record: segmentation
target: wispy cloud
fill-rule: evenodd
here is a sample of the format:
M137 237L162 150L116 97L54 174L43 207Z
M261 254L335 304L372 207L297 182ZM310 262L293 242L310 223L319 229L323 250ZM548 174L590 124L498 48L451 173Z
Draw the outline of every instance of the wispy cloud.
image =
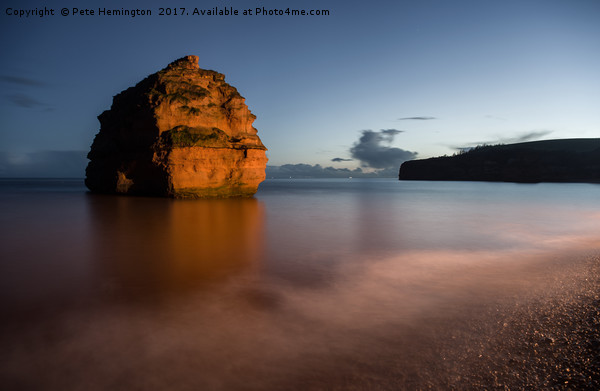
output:
M382 134L393 139L394 136L396 135L404 132L403 130L393 129L381 129L380 132ZM390 140L391 142L391 139Z
M9 95L7 97L8 100L17 106L25 108L32 108L46 106L45 104L26 94L20 93Z
M434 120L438 118L431 116L415 116L413 117L408 117L398 118L398 120Z
M396 135L403 131L392 129L383 129L378 132L370 130L363 130L360 138L350 150L351 156L361 162L362 166L377 169L398 168L403 161L414 159L418 153L405 150L399 148L382 145L383 142L391 143Z
M538 140L552 133L552 130L537 130L533 131L525 132L509 137L500 136L495 139L491 139L486 141L481 141L469 143L462 146L453 146L450 148L460 151L468 150L476 146L481 145L509 144L519 143Z
M5 84L4 88L5 92L9 92L9 94L5 95L6 99L13 104L19 107L28 109L45 107L48 110L53 110L48 105L33 97L30 91L34 88L47 87L47 84L38 80L26 77L5 74L0 76L0 83Z
M330 160L333 162L343 162L352 161L355 159L346 159L337 157Z
M484 117L488 119L491 119L501 121L506 121L506 118L499 117L492 115L485 115Z
M24 77L7 75L0 75L0 81L19 85L24 86L43 87L46 86L46 83L33 79Z
M514 143L530 141L536 140L546 136L554 132L550 130L541 130L539 131L532 131L508 138L501 139L503 143Z

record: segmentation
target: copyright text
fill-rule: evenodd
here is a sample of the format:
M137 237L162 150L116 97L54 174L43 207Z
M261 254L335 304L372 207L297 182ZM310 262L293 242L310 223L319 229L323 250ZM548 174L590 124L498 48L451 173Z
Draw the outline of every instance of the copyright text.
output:
M8 7L3 10L6 16L21 18L62 16L65 17L83 17L87 16L102 17L107 17L124 16L133 18L139 16L143 17L154 16L189 16L194 17L213 16L277 16L281 17L290 16L330 16L332 12L328 9L312 9L270 8L260 7L239 9L231 7L216 7L209 8L161 7L154 9L130 9L124 8L116 9L112 9L104 7L92 8L80 8L74 7L70 8L64 7L59 9L45 7L43 8L25 9Z

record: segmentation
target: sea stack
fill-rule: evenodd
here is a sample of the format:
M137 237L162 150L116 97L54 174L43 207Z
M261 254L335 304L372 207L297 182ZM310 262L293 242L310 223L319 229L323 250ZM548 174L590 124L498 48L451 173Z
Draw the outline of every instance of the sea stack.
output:
M163 196L181 198L252 196L265 178L266 150L252 124L255 118L236 89L225 82L223 74L199 68L197 56L187 56L175 61L162 70L149 76L133 87L127 89L114 97L111 108L99 115L100 129L94 140L88 155L89 163L86 170L86 185L92 192Z

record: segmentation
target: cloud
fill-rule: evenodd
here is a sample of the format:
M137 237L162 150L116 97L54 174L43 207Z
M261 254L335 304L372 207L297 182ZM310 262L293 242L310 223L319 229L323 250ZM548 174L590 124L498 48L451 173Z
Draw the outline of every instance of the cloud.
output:
M548 130L542 130L540 131L533 131L526 133L510 138L502 139L504 143L516 143L530 141L539 139L543 137L552 133L554 131Z
M381 145L382 142L386 142L391 143L395 135L402 131L394 129L383 129L378 132L370 130L363 130L360 138L350 150L351 156L360 161L363 167L368 167L376 169L398 168L402 162L413 159L417 156L416 152L408 151L398 148Z
M7 95L8 100L14 104L20 107L27 108L33 108L37 107L46 106L45 104L25 94L19 93L17 94Z
M393 138L396 135L404 132L403 130L391 129L381 129L380 132L382 134Z
M304 164L287 164L280 166L266 166L266 178L346 178L350 177L357 178L372 178L397 177L398 174L397 169L389 171L382 170L373 172L364 172L361 168L351 169L345 168L323 167L318 164L314 165Z
M266 166L266 178L346 178L350 177L357 178L397 178L400 164L405 161L415 158L417 153L383 145L381 143L391 143L396 135L405 132L397 129L382 129L378 131L363 130L360 139L349 149L353 159L336 157L330 160L336 162L344 162L357 160L361 162L362 167L367 167L374 170L363 171L361 167L353 169L345 168L324 167L318 164L314 165L306 164L286 164L279 166Z
M506 121L506 119L501 117L499 117L492 115L485 115L484 117L488 119L491 119L501 121Z
M41 87L46 86L46 83L37 80L24 77L5 75L0 75L0 81L16 84L24 86L28 86Z
M25 77L8 75L0 75L0 82L12 84L15 86L11 87L7 85L5 89L9 89L15 92L6 96L7 100L18 107L30 109L35 108L44 108L48 111L53 110L48 105L32 97L29 93L32 87L46 87L47 84L38 80Z
M460 151L465 151L479 145L512 144L538 140L554 132L550 130L540 130L538 131L532 131L523 133L510 137L499 137L496 139L492 140L475 142L467 144L463 146L454 146L450 148Z
M437 119L436 117L428 116L417 116L413 117L408 117L400 118L397 120L432 120Z
M87 164L86 151L39 151L24 153L16 153L0 151L0 177L10 177L14 178L19 177L68 178L66 177L81 178L85 177L85 168Z

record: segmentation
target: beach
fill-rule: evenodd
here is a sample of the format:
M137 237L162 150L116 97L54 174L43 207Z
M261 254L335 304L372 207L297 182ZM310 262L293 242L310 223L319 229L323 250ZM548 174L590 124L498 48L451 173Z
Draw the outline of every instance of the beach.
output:
M512 390L600 390L600 256L582 253L556 260L550 264L531 263L525 270L513 270L504 276L512 274L519 283L509 282L483 287L477 284L464 288L480 297L463 302L454 302L434 313L428 314L411 324L386 333L385 341L374 341L375 346L387 346L384 350L363 350L360 355L341 355L330 361L330 366L306 369L306 374L295 380L287 379L274 388L296 390ZM506 269L493 272L507 273ZM529 273L523 280L522 272Z
M422 356L414 371L415 380L406 377L400 389L442 389L469 390L488 389L511 390L595 390L600 388L600 258L596 255L558 262L545 270L530 270L531 283L505 291L494 297L484 297L478 305L471 303L461 311L458 306L450 317L434 316L426 323L434 326L416 331L415 337L423 343L418 350L417 357ZM355 389L372 389L367 385Z
M600 389L600 280L598 256L591 256L579 265L574 262L554 266L568 271L555 270L543 273L541 277L545 281L527 293L512 296L495 306L488 305L485 319L475 320L470 327L459 331L457 338L463 349L448 349L442 356L454 357L455 364L451 365L447 380L448 388L461 389L564 389L587 390ZM479 328L483 329L483 335L477 332Z

